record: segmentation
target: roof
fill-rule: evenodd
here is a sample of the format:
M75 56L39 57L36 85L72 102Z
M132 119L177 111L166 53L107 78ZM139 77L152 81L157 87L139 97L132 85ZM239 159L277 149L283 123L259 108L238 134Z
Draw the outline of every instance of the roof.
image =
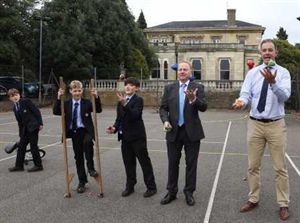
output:
M228 24L227 20L213 20L209 21L175 21L159 25L147 28L144 30L161 29L175 29L202 28L229 28L227 24ZM247 27L258 28L262 28L262 26L260 25L253 24L237 20L236 21L235 21L237 25L232 27L239 28Z

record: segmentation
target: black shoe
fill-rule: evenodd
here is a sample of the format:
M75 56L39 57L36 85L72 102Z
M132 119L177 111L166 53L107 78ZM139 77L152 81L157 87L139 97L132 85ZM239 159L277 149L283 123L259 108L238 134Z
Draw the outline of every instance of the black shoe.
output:
M174 194L170 192L168 192L165 197L161 200L161 204L163 205L168 204L174 200L176 200L177 199L176 194Z
M43 171L43 166L33 166L32 168L28 169L28 172L32 172Z
M157 190L155 189L147 189L143 196L146 197L144 198L150 197L157 193Z
M22 167L15 167L17 166L8 168L9 172L19 172L24 171L24 168Z
M98 175L98 173L94 170L90 170L88 171L90 176L93 177L97 177Z
M134 188L126 188L122 193L121 195L124 197L126 197L133 193L134 193Z
M195 200L192 193L190 192L184 192L186 199L186 201L187 205L192 206L195 204Z
M84 193L85 191L85 183L79 183L77 190L77 193Z

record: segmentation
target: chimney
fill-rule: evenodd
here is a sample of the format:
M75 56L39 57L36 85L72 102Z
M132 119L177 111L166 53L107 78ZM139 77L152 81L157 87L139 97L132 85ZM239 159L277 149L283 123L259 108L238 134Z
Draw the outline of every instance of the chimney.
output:
M236 9L227 9L227 26L230 27L235 27L236 25Z

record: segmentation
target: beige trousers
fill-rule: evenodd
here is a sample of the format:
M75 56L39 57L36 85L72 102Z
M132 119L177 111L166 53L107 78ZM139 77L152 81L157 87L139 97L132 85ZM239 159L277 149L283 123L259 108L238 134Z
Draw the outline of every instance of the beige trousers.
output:
M279 120L274 122L266 123L261 122L249 119L248 124L247 142L248 144L248 162L249 166L248 170L249 190L250 188L249 197L249 201L256 203L259 201L260 187L260 176L261 162L264 152L267 143L270 151L271 156L275 173L276 192L277 198L277 202L280 207L288 207L290 200L289 180L285 157L286 147L286 127L284 119Z

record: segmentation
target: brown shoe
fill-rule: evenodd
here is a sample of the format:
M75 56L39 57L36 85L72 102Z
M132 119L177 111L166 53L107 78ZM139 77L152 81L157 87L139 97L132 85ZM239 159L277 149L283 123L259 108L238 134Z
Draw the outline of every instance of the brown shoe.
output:
M280 219L283 220L287 220L289 216L289 212L288 207L280 207L279 216L280 214Z
M247 203L243 205L240 209L240 212L246 212L250 211L255 208L258 204L259 203L253 203L249 201Z

